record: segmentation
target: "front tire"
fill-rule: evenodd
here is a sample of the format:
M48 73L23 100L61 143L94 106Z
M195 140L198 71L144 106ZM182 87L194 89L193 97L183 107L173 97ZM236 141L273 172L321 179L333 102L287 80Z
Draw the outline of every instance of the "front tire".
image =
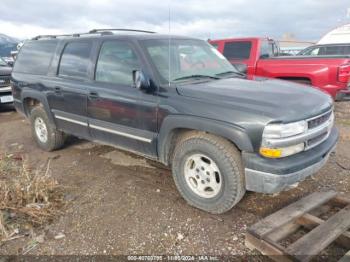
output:
M31 110L30 116L30 120L32 129L32 133L35 140L38 146L42 149L46 151L53 151L62 147L65 141L65 137L64 133L58 130L51 124L49 120L46 112L43 107L37 106Z
M224 138L209 134L196 132L191 132L182 137L175 148L172 164L172 172L175 183L180 193L189 204L195 207L214 214L220 214L229 210L241 200L245 193L245 187L243 167L240 153L235 146Z

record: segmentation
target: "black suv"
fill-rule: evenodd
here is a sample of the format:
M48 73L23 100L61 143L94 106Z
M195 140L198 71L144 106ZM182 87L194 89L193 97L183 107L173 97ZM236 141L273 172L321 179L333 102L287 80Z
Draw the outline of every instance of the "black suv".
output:
M298 53L297 55L304 56L313 56L332 55L350 55L350 44L349 44L343 43L345 44L332 44L314 45L306 48Z
M338 138L338 131L334 126L333 102L331 97L313 88L284 81L257 78L250 80L238 72L217 50L204 41L187 37L154 34L147 32L131 33L114 30L93 30L88 33L69 36L41 36L25 43L20 51L12 73L13 91L16 109L30 119L35 140L42 149L50 151L63 147L66 133L122 148L161 162L171 168L177 188L189 204L212 213L221 213L230 209L240 201L246 190L268 193L273 193L286 189L316 172L324 165Z
M13 97L12 97L10 81L12 68L1 58L0 59L0 106L3 104L13 103Z

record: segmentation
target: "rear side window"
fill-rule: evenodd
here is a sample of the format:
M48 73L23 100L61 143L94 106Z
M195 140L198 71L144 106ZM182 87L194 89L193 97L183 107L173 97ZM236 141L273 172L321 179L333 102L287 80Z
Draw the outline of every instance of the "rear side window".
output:
M226 58L230 60L233 59L249 59L251 50L251 46L252 46L250 41L243 41L239 42L226 42L225 44L223 53Z
M328 46L326 47L321 47L321 48L320 54L323 55L341 55L342 53L341 54L342 50L341 52L341 46Z
M31 41L24 44L19 53L15 63L14 72L18 72L31 74L42 75L47 75L51 61L56 49L57 45L57 41L52 40L48 41L42 40L37 40L35 41Z
M344 46L343 53L345 55L350 55L350 46Z
M92 47L92 43L88 42L73 42L66 45L62 54L60 63L59 68L59 75L61 76L79 78L85 78L88 76L88 72L89 60Z
M350 46L327 46L326 49L326 54L329 55L349 55L350 53Z

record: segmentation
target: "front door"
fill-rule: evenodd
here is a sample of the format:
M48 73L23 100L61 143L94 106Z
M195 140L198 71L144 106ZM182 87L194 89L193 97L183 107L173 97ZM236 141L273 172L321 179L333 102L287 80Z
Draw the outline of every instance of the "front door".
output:
M156 157L157 119L157 106L158 100L156 94L148 94L133 87L132 76L133 70L138 70L142 68L141 61L134 48L128 41L118 40L107 40L102 42L96 64L94 81L89 89L87 105L90 132L93 139L97 140L123 148L141 153L152 157Z

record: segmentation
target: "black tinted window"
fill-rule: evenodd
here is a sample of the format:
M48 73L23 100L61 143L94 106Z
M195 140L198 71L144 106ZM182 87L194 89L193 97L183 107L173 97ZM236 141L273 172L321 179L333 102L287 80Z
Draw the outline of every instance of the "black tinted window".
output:
M97 81L125 85L132 85L132 71L140 68L138 59L136 55L132 49L127 43L119 41L109 41L104 43L101 48L97 64L95 80Z
M350 46L344 46L343 53L345 55L350 55Z
M325 51L326 55L349 55L350 53L350 46L327 46Z
M88 71L89 60L92 44L87 42L74 42L72 43L68 43L64 49L61 59L59 69L59 75L64 76L83 78L87 77Z
M15 64L14 71L18 72L34 74L43 75L47 75L49 67L57 45L57 41L36 40L34 41L28 42L24 44L19 53Z
M229 42L225 43L223 55L228 59L249 59L250 55L251 47L251 42L247 41L244 41L240 42Z

